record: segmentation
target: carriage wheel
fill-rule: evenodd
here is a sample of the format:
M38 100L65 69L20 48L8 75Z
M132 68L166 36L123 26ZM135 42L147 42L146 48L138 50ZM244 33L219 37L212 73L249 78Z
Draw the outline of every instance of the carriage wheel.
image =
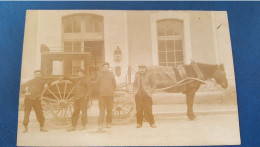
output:
M73 111L73 106L74 96L73 92L74 90L73 83L70 81L66 80L62 80L60 81L55 81L51 83L48 87L44 88L44 89L41 95L42 103L44 111L44 114L47 121L48 122L56 127L60 127L67 126L71 124L71 118Z
M125 91L116 91L115 94L114 98L113 115L113 123L118 124L123 124L127 122L134 116L135 112L135 102L132 95L129 93Z

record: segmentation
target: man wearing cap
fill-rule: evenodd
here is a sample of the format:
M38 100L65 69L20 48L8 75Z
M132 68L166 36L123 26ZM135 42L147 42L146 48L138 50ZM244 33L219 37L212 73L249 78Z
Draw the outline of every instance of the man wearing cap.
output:
M105 116L105 111L107 111L106 122L106 128L110 128L111 127L112 119L112 115L114 99L114 94L116 87L116 82L115 77L113 73L109 71L109 63L105 62L103 65L103 70L98 76L96 82L96 86L99 96L99 107L100 113L99 111L98 125L98 129L101 130L103 129L103 124Z
M81 130L85 130L86 128L87 119L87 115L88 103L90 98L91 92L91 84L90 79L86 77L83 70L79 70L76 75L80 78L76 81L75 86L75 95L74 106L74 110L72 116L72 127L66 130L68 131L68 132L77 130L76 129L76 127L79 117L80 111L82 112L81 123L82 123Z
M135 76L134 85L134 93L136 105L136 109L137 113L136 112L137 124L136 128L141 128L142 126L144 114L145 114L150 125L150 127L156 128L154 127L156 127L154 119L152 112L152 94L156 87L155 86L152 79L147 72L146 66L144 65L139 65L138 70L138 71Z
M25 129L24 129L23 133L29 132L28 131L28 125L29 121L30 113L32 109L33 108L36 114L37 119L40 125L40 131L43 132L48 132L48 131L45 127L44 129L45 116L44 118L41 102L41 97L40 95L43 89L44 89L45 83L42 77L41 76L41 72L40 70L36 70L34 73L34 78L26 83L21 85L21 92L24 93L25 93L24 108L24 119L23 124Z

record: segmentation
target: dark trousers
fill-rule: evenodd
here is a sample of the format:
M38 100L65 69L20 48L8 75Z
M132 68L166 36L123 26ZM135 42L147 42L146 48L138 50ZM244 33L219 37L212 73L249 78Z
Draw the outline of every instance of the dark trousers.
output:
M150 125L154 124L154 118L152 112L152 98L147 95L139 95L135 97L136 107L137 114L136 112L137 123L142 125L144 114L145 114L147 120L150 124Z
M44 126L45 118L43 114L42 106L41 104L41 100L37 99L32 99L28 97L25 97L24 104L24 118L23 125L27 127L29 122L30 113L32 109L33 108L36 114L37 119L40 124L41 128L42 127Z
M113 109L114 97L112 96L101 96L99 99L99 108L100 112L99 113L98 124L101 125L103 124L105 116L105 111L107 111L106 122L106 123L111 124L112 122L112 113Z
M87 120L87 114L88 102L88 98L81 98L79 99L75 99L74 104L74 110L72 116L72 126L75 127L76 127L79 117L80 111L82 112L81 123L82 121L82 126L86 126Z

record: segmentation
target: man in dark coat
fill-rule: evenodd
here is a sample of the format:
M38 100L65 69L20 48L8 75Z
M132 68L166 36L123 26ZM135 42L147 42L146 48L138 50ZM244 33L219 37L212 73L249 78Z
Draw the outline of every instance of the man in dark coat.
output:
M41 103L41 97L40 95L43 89L44 89L45 83L44 79L41 76L41 72L40 70L36 70L34 73L34 78L26 83L21 85L21 93L25 93L24 108L24 119L23 124L25 129L24 129L23 133L29 132L28 131L28 125L29 121L30 113L32 109L33 108L36 114L37 119L40 125L40 131L43 132L47 132L49 131L45 128L44 127L45 118L43 114L43 111Z
M100 111L98 121L98 129L101 130L103 129L103 124L105 116L105 111L107 111L106 122L106 127L109 128L111 127L112 119L112 115L114 99L114 94L116 87L116 82L115 77L113 73L109 71L109 63L105 62L103 65L103 70L98 76L96 82L96 86L99 96L99 109Z
M81 130L85 130L87 121L87 113L88 105L91 93L91 84L90 79L85 76L83 70L79 70L77 73L77 74L79 78L76 82L75 85L75 95L74 106L74 110L72 116L72 127L67 130L68 131L74 131L76 130L76 126L79 118L80 110L82 113L81 121L82 125Z
M154 120L154 118L152 112L152 94L156 88L152 78L148 75L150 74L145 71L147 70L145 65L140 65L139 67L139 71L136 73L134 83L134 93L136 105L136 109L137 113L136 112L137 122L137 126L135 127L139 128L142 127L143 119L144 116L143 115L145 114L149 123L151 127L155 128L156 126Z

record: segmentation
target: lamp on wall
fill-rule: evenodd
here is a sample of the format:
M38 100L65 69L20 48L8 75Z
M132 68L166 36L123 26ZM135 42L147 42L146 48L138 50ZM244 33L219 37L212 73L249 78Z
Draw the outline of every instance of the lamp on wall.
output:
M120 48L119 47L118 45L114 52L114 59L116 62L120 62L121 60L121 55L122 53Z

